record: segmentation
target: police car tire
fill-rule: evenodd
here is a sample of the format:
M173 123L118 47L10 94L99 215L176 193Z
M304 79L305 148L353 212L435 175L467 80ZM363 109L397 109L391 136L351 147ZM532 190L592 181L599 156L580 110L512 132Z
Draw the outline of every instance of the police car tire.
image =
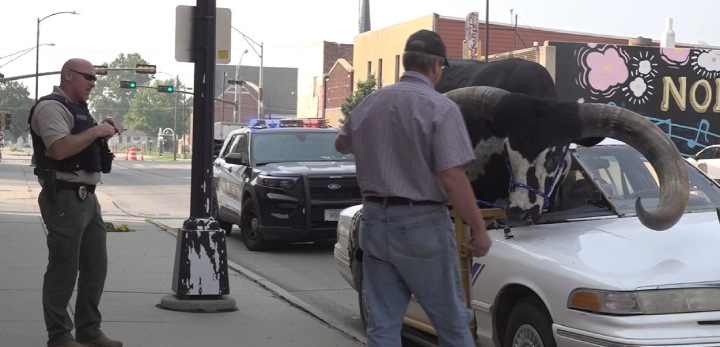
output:
M544 305L539 299L531 297L527 297L520 300L513 309L508 319L503 343L503 347L510 347L514 346L514 338L519 329L525 325L532 327L539 336L544 347L556 347L556 343L552 331L552 320Z
M261 251L266 250L269 246L269 242L267 241L259 230L251 230L251 218L257 218L257 213L252 199L247 199L243 204L241 212L241 237L247 249L251 251Z

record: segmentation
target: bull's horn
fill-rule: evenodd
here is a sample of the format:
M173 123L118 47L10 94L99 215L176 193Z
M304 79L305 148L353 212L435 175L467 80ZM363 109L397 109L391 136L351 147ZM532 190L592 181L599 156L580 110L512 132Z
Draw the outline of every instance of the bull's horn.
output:
M642 224L651 229L661 231L669 228L676 224L683 214L689 197L689 186L687 168L686 164L677 148L667 135L643 116L624 108L602 104L579 104L580 109L579 113L583 122L582 129L582 137L610 137L622 141L636 149L647 158L655 170L659 179L660 191L660 199L657 209L651 212L645 211L639 197L636 201L636 210L638 217Z
M455 89L444 94L457 103L463 115L475 115L492 122L492 108L506 95L510 93L505 90L497 88L484 86L475 86L473 87L466 87Z

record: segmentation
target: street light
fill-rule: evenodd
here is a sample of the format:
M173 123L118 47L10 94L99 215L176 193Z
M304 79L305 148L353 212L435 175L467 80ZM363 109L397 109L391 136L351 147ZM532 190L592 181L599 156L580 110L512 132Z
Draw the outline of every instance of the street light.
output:
M13 61L23 56L31 51L37 47L33 46L31 47L23 50L4 56L0 57L0 59L2 59L13 56L17 54L20 54L14 57L6 63L2 65L0 65L0 67L3 67L7 65ZM40 46L53 46L56 44L52 43L45 43L43 44L38 45Z
M40 23L46 19L53 16L61 14L69 14L80 15L75 11L60 11L62 12L57 12L44 17L42 19L40 18L37 19L37 26L36 45L35 50L36 48L36 65L35 88L35 102L37 103L38 98L39 68L39 51L40 43L39 45L40 33Z
M240 104L241 106L241 100L239 100L239 90L237 85L235 85L234 90L234 97L235 103L234 108L234 122L238 122L241 117L240 113L241 111ZM235 81L237 81L239 76L239 70L242 60L244 56L248 51L247 49L242 52L241 56L235 70ZM225 108L223 104L223 110Z
M263 97L263 72L264 50L264 46L262 42L259 44L243 33L238 29L233 26L230 27L239 33L240 33L253 50L260 58L259 77L259 84L258 119L262 119L264 110ZM256 47L260 48L259 53Z

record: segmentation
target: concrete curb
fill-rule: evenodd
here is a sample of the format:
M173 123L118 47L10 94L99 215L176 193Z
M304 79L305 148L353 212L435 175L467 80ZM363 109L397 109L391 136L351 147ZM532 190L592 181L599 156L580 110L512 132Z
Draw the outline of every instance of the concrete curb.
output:
M366 344L366 340L365 336L357 333L348 328L342 323L303 301L287 291L271 282L262 276L241 265L228 260L228 267L236 272L252 281L271 292L284 301L314 317L330 327L338 331L347 337ZM172 228L160 222L148 221L147 222L156 226L172 236L176 238L176 234Z

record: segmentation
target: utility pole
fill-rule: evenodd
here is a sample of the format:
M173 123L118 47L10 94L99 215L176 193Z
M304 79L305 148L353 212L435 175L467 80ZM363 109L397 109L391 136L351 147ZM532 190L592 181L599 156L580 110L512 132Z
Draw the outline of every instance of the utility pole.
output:
M227 76L227 72L223 72L222 92L222 96L223 100L225 98L226 86ZM221 122L224 122L225 105L223 105L221 112Z
M486 0L486 10L485 31L485 40L484 44L485 56L484 61L487 63L489 59L489 1L491 0Z
M179 75L176 75L175 84L175 88L174 92L175 96L174 117L173 134L173 160L176 161L177 159L178 146L177 144L178 140L177 131L177 120L178 112L179 90L180 85L179 84Z

